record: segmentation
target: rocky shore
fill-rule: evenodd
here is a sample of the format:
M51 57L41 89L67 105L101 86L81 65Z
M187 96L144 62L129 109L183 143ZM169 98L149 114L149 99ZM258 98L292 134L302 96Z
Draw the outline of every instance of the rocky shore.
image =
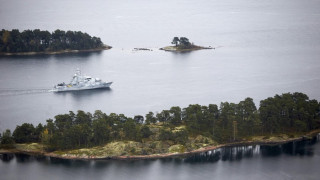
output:
M207 145L204 147L188 151L178 152L180 151L167 153L144 155L139 155L134 153L124 154L119 154L119 149L134 147L135 142L131 141L125 143L121 142L113 142L108 144L108 145L86 149L81 149L65 151L61 151L47 152L43 150L45 146L37 143L25 144L15 144L14 147L5 149L0 149L0 154L15 154L15 153L44 156L64 159L95 160L105 160L109 159L122 160L129 160L152 159L170 158L177 157L184 157L195 154L209 151L225 147L239 146L260 145L274 145L303 140L308 139L320 133L320 129L309 132L303 136L295 137L290 137L286 135L278 135L269 137L263 136L256 136L251 138L251 140L245 140L231 143L212 145Z
M186 48L180 48L176 46L167 46L159 49L162 50L172 52L188 52L197 50L208 49L215 49L214 47L208 46L210 47L206 47L194 45L193 46Z
M260 145L275 145L284 144L289 142L300 141L306 139L310 139L314 136L320 133L320 130L316 130L318 131L313 131L304 136L294 138L274 139L272 139L276 137L271 137L270 139L262 140L243 141L231 143L221 144L217 145L209 146L191 151L187 152L179 153L170 153L162 154L144 155L124 156L111 157L110 159L127 160L151 159L171 158L178 157L184 157L195 154L214 150L225 147L241 146Z

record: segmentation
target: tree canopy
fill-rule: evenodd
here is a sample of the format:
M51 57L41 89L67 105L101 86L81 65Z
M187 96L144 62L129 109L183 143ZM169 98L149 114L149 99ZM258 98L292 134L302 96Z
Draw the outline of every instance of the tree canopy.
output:
M186 108L182 108L175 106L168 110L164 110L158 113L149 112L146 116L145 122L143 116L138 115L133 118L127 117L125 115L112 113L108 115L99 110L95 111L93 114L79 110L77 113L71 111L67 114L61 114L54 117L54 120L48 119L46 125L39 124L36 128L31 124L25 123L15 128L12 139L10 130L5 131L2 135L1 140L1 144L11 143L14 141L18 143L35 142L41 142L47 145L51 149L71 149L83 147L90 147L104 144L112 141L125 140L140 141L153 135L150 126L154 124L162 124L158 140L167 140L182 144L186 142L189 136L203 135L221 143L236 141L242 138L260 135L267 135L283 133L300 133L309 131L320 128L320 103L316 100L310 100L308 96L302 93L287 93L280 95L261 100L259 110L255 105L252 98L249 97L238 103L221 102L219 106L215 104L210 104L206 106L195 104L190 105ZM169 131L168 128L173 129L180 126L185 126L181 130Z
M184 37L179 37L181 38L177 37L174 37L171 43L171 44L175 44L177 46L175 47L184 48L188 48L192 47L192 44L190 43L188 38Z
M47 31L42 31L38 29L32 30L25 30L21 32L17 29L10 31L3 29L0 32L0 52L7 53L30 52L48 52L64 50L84 50L105 47L100 38L96 37L92 37L86 33L79 31L64 31L58 29L51 33Z

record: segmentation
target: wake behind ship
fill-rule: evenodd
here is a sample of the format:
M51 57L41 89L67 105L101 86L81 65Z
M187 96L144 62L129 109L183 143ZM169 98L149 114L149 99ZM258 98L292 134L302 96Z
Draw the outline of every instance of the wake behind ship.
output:
M89 76L85 76L81 75L81 71L78 69L77 69L70 83L68 84L62 83L55 85L52 91L55 92L70 91L85 90L103 88L108 88L111 86L112 82L105 82L98 78L93 78Z

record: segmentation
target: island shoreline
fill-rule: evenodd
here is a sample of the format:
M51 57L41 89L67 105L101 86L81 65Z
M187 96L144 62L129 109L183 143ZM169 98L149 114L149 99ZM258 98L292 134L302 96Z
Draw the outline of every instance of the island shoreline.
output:
M68 49L64 50L56 51L51 51L33 52L26 52L8 53L0 53L0 56L24 56L41 55L49 55L66 54L70 54L86 52L100 52L98 51L108 50L112 48L112 46L105 45L105 46L98 48L91 49L75 50Z
M194 45L190 48L180 49L178 47L174 46L168 46L158 49L161 50L162 50L170 52L179 52L177 53L189 52L198 50L207 49L215 49L214 47L208 46L210 47L206 47Z
M174 158L185 157L196 154L210 151L226 147L244 146L261 145L279 145L291 142L299 141L309 139L320 134L320 129L317 129L299 137L286 139L287 140L275 140L271 141L267 139L262 141L243 141L221 144L217 145L213 145L197 149L190 151L179 153L166 153L162 154L140 155L131 155L115 156L97 157L95 156L79 157L75 155L71 155L63 156L52 152L36 151L31 151L15 149L0 149L0 154L24 154L38 156L43 156L47 157L54 158L69 160L142 160L155 159Z

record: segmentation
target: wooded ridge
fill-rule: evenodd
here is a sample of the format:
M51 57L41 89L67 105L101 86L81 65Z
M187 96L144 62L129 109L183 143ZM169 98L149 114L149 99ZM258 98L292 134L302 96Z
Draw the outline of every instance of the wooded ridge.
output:
M99 110L95 111L93 114L79 110L76 114L71 111L67 114L56 115L54 119L48 119L45 125L40 124L34 127L33 124L25 123L16 127L12 134L10 130L3 131L1 138L1 148L7 148L13 147L14 143L40 143L46 152L57 151L64 151L74 152L73 149L88 148L96 149L100 153L104 151L117 156L126 155L143 155L160 154L176 152L189 152L197 149L220 144L241 142L248 141L267 141L272 137L277 137L283 140L299 137L304 134L320 128L320 103L316 100L310 100L306 94L296 92L295 94L287 93L280 95L276 95L260 101L260 106L257 110L252 98L247 98L237 104L226 102L222 102L219 107L215 104L211 104L204 106L194 104L182 109L177 106L171 108L157 113L150 112L144 116L138 115L132 118L121 114L112 113L108 115Z
M32 30L25 30L21 32L17 29L10 31L2 29L0 32L0 54L29 54L26 52L31 52L35 53L42 52L69 52L73 52L70 50L87 50L96 49L111 48L103 44L100 38L96 37L92 37L86 33L79 31L67 31L67 32L58 29L51 33L48 31L42 31L38 29Z

